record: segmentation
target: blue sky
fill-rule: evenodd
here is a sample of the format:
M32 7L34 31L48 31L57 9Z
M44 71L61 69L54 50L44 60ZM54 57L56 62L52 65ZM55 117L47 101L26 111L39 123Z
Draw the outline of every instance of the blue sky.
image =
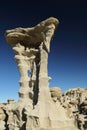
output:
M47 0L43 2L39 1L17 0L13 1L9 0L7 2L3 0L0 4L0 57L0 102L5 102L9 98L13 98L16 100L18 99L18 95L19 85L20 76L17 67L17 65L14 60L14 53L11 48L7 43L4 36L5 30L14 28L19 27L31 27L37 24L41 21L51 16L53 16L59 19L60 23L58 28L51 43L51 51L49 55L49 61L48 68L49 76L53 78L52 79L50 83L50 87L56 86L61 87L63 92L70 88L78 87L82 87L87 88L87 9L86 4L85 2L75 1L66 2L62 1L58 2L57 0L51 1Z

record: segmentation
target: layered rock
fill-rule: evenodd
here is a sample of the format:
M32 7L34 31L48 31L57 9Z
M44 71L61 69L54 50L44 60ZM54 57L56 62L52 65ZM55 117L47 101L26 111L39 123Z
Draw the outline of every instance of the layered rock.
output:
M49 127L43 128L43 130L63 130L69 130L71 129L76 130L76 129L73 125L75 125L77 127L77 130L86 130L87 128L87 89L79 88L71 89L66 92L62 94L61 89L56 87L52 87L54 88L50 88L51 96L52 99L54 103L53 104L58 112L58 117L59 115L60 120L58 120L57 125L58 123L58 127L56 128ZM40 118L37 116L31 116L30 111L28 111L29 107L29 106L26 105L23 109L24 113L20 114L19 111L20 108L21 111L21 108L19 104L19 110L18 107L17 103L15 103L13 99L9 99L8 102L9 103L0 104L0 130L22 130L31 130L33 129L38 130L42 130L40 127ZM73 119L74 119L74 123L73 121L72 124L72 125L69 124L67 124L72 122L70 120L67 121L62 120L62 124L61 121L62 116L64 117L68 116L67 117L72 120ZM50 125L48 124L51 123L51 122L46 119L45 120L46 125ZM80 94L79 96L78 94L78 89ZM72 95L73 93L74 97ZM46 106L46 107L50 108L47 106ZM79 102L78 100L79 98ZM51 110L53 110L52 108ZM21 116L22 114L22 118ZM56 120L55 121L56 123Z
M81 130L87 130L87 89L81 88L73 88L75 89L70 89L64 93L61 99L62 106L64 107L67 112L68 115L75 118L76 124L78 129L79 128Z
M61 89L57 88L53 88L49 89L49 82L51 78L48 75L48 55L50 51L50 43L57 27L59 22L56 18L51 17L41 22L34 27L30 28L18 28L10 30L7 30L5 34L7 42L11 45L15 53L15 58L20 74L20 79L19 83L20 85L19 94L19 98L18 102L15 103L12 99L8 100L8 104L5 105L3 109L4 111L5 109L4 114L6 118L4 122L5 124L2 125L2 129L4 129L4 127L8 130L61 130L71 130L69 129L77 130L77 129L75 125L75 120L73 116L71 116L72 111L68 110L65 109L63 105L66 97L62 96ZM69 106L69 103L67 99L67 103ZM4 120L3 118L2 121Z

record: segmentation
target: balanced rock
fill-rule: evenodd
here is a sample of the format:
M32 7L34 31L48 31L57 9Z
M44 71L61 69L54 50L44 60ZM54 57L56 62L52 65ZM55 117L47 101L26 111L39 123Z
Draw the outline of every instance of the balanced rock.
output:
M61 89L57 87L52 87L54 88L50 88L51 96L53 98L57 98L57 100L60 100L62 95L62 93Z

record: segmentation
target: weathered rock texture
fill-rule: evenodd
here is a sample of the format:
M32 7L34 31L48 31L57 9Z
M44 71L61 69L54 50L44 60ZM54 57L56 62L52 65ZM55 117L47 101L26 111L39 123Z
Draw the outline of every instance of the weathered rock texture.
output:
M51 97L53 101L53 105L57 107L54 108L58 111L58 116L60 119L59 118L57 123L58 125L55 129L55 123L53 128L51 127L47 127L43 128L43 130L87 130L87 89L79 88L71 89L66 92L63 95L60 88L54 87L49 89L51 93ZM42 119L36 116L28 116L31 115L29 111L25 111L22 113L19 113L19 110L21 111L21 109L26 110L24 109L30 110L26 104L25 108L21 108L19 103L19 107L17 102L16 104L13 99L9 99L7 104L0 104L0 130L31 130L33 129L38 130L42 130L40 127L39 120ZM63 119L61 122L61 116L63 116L69 118L66 122ZM46 106L45 112L48 107L50 110L49 106ZM50 123L46 120L45 120L48 125ZM74 120L74 122L71 123L71 120ZM18 109L16 109L18 107L20 108ZM43 109L42 107L42 111L43 113ZM52 109L51 109L52 111L54 110ZM44 126L46 125L44 124L43 124ZM76 125L77 129L75 127ZM72 124L67 124L70 123ZM21 124L22 126L21 128ZM56 123L56 120L55 121Z
M65 109L67 113L67 114L70 118L74 117L75 119L75 121L78 129L79 128L81 130L87 130L87 89L81 88L73 88L75 89L71 89L64 93L61 99L61 103L62 105Z
M20 74L20 82L19 80L20 85L19 94L19 98L18 102L14 102L14 100L13 99L9 99L7 104L1 104L0 109L0 130L5 130L3 129L10 130L75 130L82 129L86 130L86 123L82 124L84 123L79 123L80 117L77 115L81 115L79 113L86 113L87 115L87 109L86 105L87 103L86 99L81 102L78 97L79 94L73 96L71 93L72 90L71 90L63 95L62 94L61 89L56 87L49 89L49 82L51 78L48 75L48 71L47 67L48 63L48 55L50 51L50 43L59 22L56 18L51 17L46 20L41 22L34 27L30 28L18 28L10 30L7 30L5 34L7 42L11 45L15 53L15 58ZM82 98L83 99L84 95ZM86 118L84 121L85 122Z

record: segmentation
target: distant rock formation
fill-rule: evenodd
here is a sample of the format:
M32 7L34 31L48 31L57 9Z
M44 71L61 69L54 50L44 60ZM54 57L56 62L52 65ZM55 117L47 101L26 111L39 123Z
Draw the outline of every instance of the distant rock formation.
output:
M49 82L51 78L48 75L48 55L50 51L50 43L59 22L56 18L51 17L41 22L34 27L30 28L18 28L6 31L5 36L7 41L12 47L15 53L15 58L20 74L20 82L19 80L20 88L18 94L19 94L19 98L18 102L14 102L14 100L9 98L8 103L4 104L0 104L0 130L80 130L87 130L87 98L86 100L87 91L84 89L79 88L74 90L75 89L72 89L63 94L62 93L61 89L57 87L49 88Z
M58 112L59 119L57 123L58 123L58 128L53 128L49 127L43 128L44 130L72 130L70 129L77 130L87 130L87 89L82 88L78 88L72 89L69 90L64 93L62 93L60 88L54 87L53 88L49 88L51 95L51 97L54 103L53 104ZM41 130L43 129L42 128L38 128L40 124L39 120L40 120L38 116L38 118L33 116L28 116L26 119L26 116L27 114L30 115L30 112L28 111L24 111L24 113L19 113L19 111L17 107L21 110L20 104L19 107L17 104L13 99L9 99L7 103L4 104L0 104L0 130L32 130L33 128L37 130ZM66 120L70 123L73 125L67 124L68 123L66 121L65 124L63 119L62 122L63 126L61 126L61 117L63 116L69 118L70 120ZM23 107L23 110L28 109L28 108L27 104L24 109ZM49 109L50 109L49 106L45 106ZM46 122L47 123L48 123L47 119ZM75 125L76 127L72 126ZM72 120L74 120L74 122L73 122ZM42 111L43 113L43 108ZM23 124L24 122L24 125L22 125ZM72 121L72 123L70 122ZM33 123L33 125L31 124ZM54 126L55 127L55 123ZM21 128L21 124L22 126ZM46 109L45 110L46 112ZM56 123L56 120L55 121ZM32 128L31 126L32 125Z
M70 118L73 117L75 118L75 121L78 129L79 128L81 130L87 130L87 89L81 88L73 88L75 89L70 89L64 93L61 99L61 103L62 105L65 109L67 113Z

